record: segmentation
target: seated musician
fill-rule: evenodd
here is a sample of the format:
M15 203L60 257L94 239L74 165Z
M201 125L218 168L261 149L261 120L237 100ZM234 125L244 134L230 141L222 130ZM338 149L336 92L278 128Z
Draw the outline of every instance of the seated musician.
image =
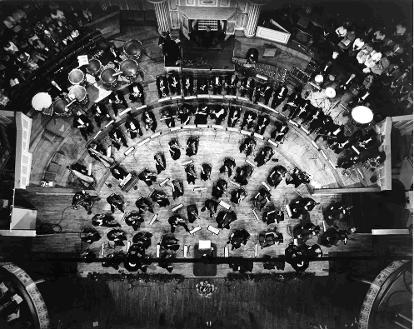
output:
M137 207L140 214L144 214L147 211L154 213L153 207L151 201L147 198L142 197L138 199L137 200L135 203L136 207Z
M212 169L211 165L207 163L203 163L201 167L200 178L204 181L206 181L210 179Z
M284 101L287 96L288 92L288 88L284 85L281 85L275 90L271 104L271 106L274 110L275 109Z
M344 230L338 230L333 227L329 227L326 231L322 233L319 239L319 243L322 245L327 247L336 246L339 241L343 241L344 245L346 245L348 240L348 232Z
M169 150L171 157L173 160L177 160L180 158L181 154L180 146L177 139L174 139L170 140L168 144L169 144Z
M121 131L120 128L113 128L108 134L110 138L112 143L117 150L119 150L121 146L121 144L126 147L128 147L128 145L126 139L124 135Z
M208 117L210 112L210 110L209 106L205 105L199 105L196 110L195 113L195 118L194 123L197 124L207 124Z
M193 156L197 154L198 152L198 146L199 142L198 137L192 137L192 136L188 138L187 142L186 155L189 156Z
M215 76L211 78L210 85L212 86L214 95L221 95L222 91L223 80L221 76Z
M175 179L171 181L169 185L171 186L172 190L172 194L173 200L177 199L179 197L183 196L184 192L183 184L182 181L178 180L179 179Z
M160 120L164 121L168 128L175 127L175 123L176 113L175 109L171 108L166 108L162 110L161 114L161 118Z
M337 164L337 168L349 169L350 168L360 161L360 159L359 155L355 155L349 154L338 159Z
M181 87L179 77L177 73L176 72L172 72L168 74L168 79L167 77L169 89L172 95L173 94L181 94Z
M185 170L187 177L187 183L190 184L195 184L196 178L197 180L197 175L194 164L191 163L185 166Z
M215 124L217 125L221 125L221 124L224 120L227 114L227 111L225 107L223 106L215 106L213 111L211 112L210 117L210 118L215 119Z
M225 192L227 188L227 182L223 179L219 179L213 186L212 193L213 197L214 197L217 199L221 198Z
M91 122L87 117L87 116L83 114L79 111L78 110L76 114L74 117L73 123L73 127L78 128L81 134L87 142L88 139L88 135L92 133L93 131L93 126Z
M271 195L269 191L263 187L261 187L253 199L253 203L254 207L260 211L261 211L268 202L270 202L270 199Z
M253 172L253 168L251 165L247 164L244 165L240 167L237 167L236 172L234 179L238 184L243 185L247 185L248 183L248 178L250 178Z
M238 75L234 73L233 75L229 76L229 75L225 77L225 91L227 95L236 95L237 89L237 85L239 81Z
M89 155L93 158L99 161L102 160L95 154L98 153L104 155L106 155L106 151L104 147L100 143L96 142L91 142L93 143L89 144L88 151Z
M145 169L139 173L138 178L143 181L148 185L146 186L152 186L153 182L155 182L157 177L156 173L149 171L151 170Z
M124 260L125 259L125 255L124 251L118 251L111 253L106 256L104 261L102 261L102 266L105 267L111 267L115 269L116 270L118 270L120 265ZM116 232L117 241L115 245L124 245L122 241L117 238L122 236ZM114 240L113 236L115 236L115 234L111 234L110 236L111 240L110 241Z
M256 141L253 137L249 136L250 137L246 137L242 142L239 148L240 153L244 153L247 155L245 156L250 156L252 154L256 147Z
M305 172L296 167L289 172L285 180L287 185L291 184L295 186L295 188L299 187L302 183L306 184L310 182L309 175Z
M309 100L305 100L301 98L299 98L296 102L296 108L295 106L291 106L289 109L289 113L288 117L292 120L296 118L299 114L304 115L302 114L306 113L307 109L311 105Z
M117 246L125 246L124 241L128 240L127 239L126 234L123 230L119 229L112 229L107 233L107 237L109 241L113 241L116 247Z
M94 200L99 200L99 198L97 197L93 197L88 193L84 190L75 193L72 200L72 205L73 209L77 209L79 205L80 205L85 208L85 209L90 215L93 211L91 210L93 206Z
M164 98L168 96L169 94L168 82L166 77L164 76L159 76L156 78L156 82L159 98Z
M154 190L151 194L151 199L155 202L161 207L165 207L169 205L170 205L170 201L169 201L167 196L165 192L158 190Z
M284 106L282 110L283 112L287 110L288 110L290 114L294 109L298 107L299 103L299 102L302 98L301 97L301 91L300 89L296 89L292 94L290 94L285 105Z
M93 216L92 221L92 225L94 226L113 227L121 227L121 226L115 219L111 214L105 213L107 214L97 214Z
M230 112L228 118L227 125L230 127L235 127L235 126L238 122L240 120L241 114L241 108L239 107L230 106Z
M309 119L308 124L308 129L310 133L312 133L320 129L323 123L323 119L325 115L321 109L316 109L311 118Z
M129 132L130 136L131 139L135 139L138 135L138 133L141 137L143 134L138 120L130 114L128 114L125 124L126 131Z
M275 152L274 151L271 147L267 146L263 146L265 147L262 147L256 156L254 160L257 164L257 167L259 167L267 163L273 156Z
M186 222L184 218L177 214L175 214L170 217L169 216L168 223L170 224L171 228L171 233L174 233L177 226L182 226L187 232L191 232L190 231Z
M151 239L153 235L152 233L145 231L140 231L133 236L132 240L133 244L140 246L143 250L148 249L151 245Z
M209 87L208 80L204 78L197 78L197 94L208 94L209 90Z
M124 212L124 208L125 204L124 198L120 195L115 193L112 193L112 194L108 196L106 200L110 205L112 214L113 213L115 212L115 208L117 208L122 212Z
M144 123L146 131L147 130L152 130L154 133L157 127L157 122L155 116L153 112L149 110L145 110L142 115L142 120Z
M240 204L247 196L247 192L243 188L240 188L236 189L231 192L231 196L230 201L236 204Z
M273 90L270 84L266 84L261 88L260 93L260 95L263 99L263 103L266 105L268 105L270 99L272 94Z
M197 205L196 204L192 204L187 206L187 216L189 223L193 223L195 220L199 218L198 213Z
M218 206L218 202L212 199L208 199L204 202L204 206L201 208L201 212L203 212L207 210L210 212L210 217L211 219L217 210Z
M182 77L182 84L183 88L184 96L192 96L194 93L194 81L192 76L187 75Z
M308 222L304 224L299 224L294 227L293 230L293 237L296 238L306 240L312 236L318 235L319 234L321 229L320 226L314 224L310 222Z
M232 176L233 170L236 166L235 160L232 158L227 157L227 158L224 159L224 164L220 167L219 172L222 173L227 173L227 176L230 177Z
M145 222L144 221L144 219L142 215L139 211L131 211L131 212L127 214L124 218L125 222L127 225L132 227L134 231L137 231L140 227L141 223ZM134 243L136 243L135 240Z
M236 230L232 233L231 234L227 243L231 243L232 247L232 250L240 248L242 244L246 245L250 237L250 234L244 229L240 229Z
M178 107L178 111L177 112L179 120L180 118L181 124L185 125L190 123L190 119L194 112L195 112L193 106L189 104L183 104L183 105Z
M237 220L237 217L235 212L230 210L231 211L224 210L222 211L220 211L217 215L216 220L218 224L218 228L223 228L230 229L230 225L232 222Z
M269 225L276 222L279 223L279 222L284 220L284 214L281 210L274 207L274 205L270 205L270 207L268 207L266 211L265 210L262 217L262 221Z
M270 120L268 116L266 115L261 115L258 117L258 121L256 126L255 131L258 134L263 135L266 129L270 122Z
M82 229L81 238L82 241L90 244L100 240L101 238L101 237L99 233L95 228L89 227L85 227Z
M243 121L241 127L241 129L245 129L245 126L247 130L253 129L254 123L257 117L257 114L251 111L246 111L244 115Z
M140 101L140 102L143 106L145 103L145 98L143 86L138 82L134 82L128 86L129 96L129 100L132 102L136 102Z
M287 172L286 168L282 166L278 165L279 166L275 166L270 173L267 178L267 182L268 182L270 186L275 188L278 186L285 176Z
M283 237L282 233L277 232L277 228L275 227L273 228L266 230L268 231L263 231L259 233L259 243L262 249L275 244L278 243L278 244L283 243Z
M174 234L167 233L162 236L160 244L162 250L168 250L177 251L179 248L179 243L178 245L179 240L175 238Z
M298 246L293 243L290 243L288 247L285 250L285 258L286 262L290 264L297 272L304 272L309 266L309 259L310 257L308 247L309 246L303 245Z
M105 105L103 104L96 103L92 106L91 110L96 123L99 127L101 127L102 121L105 120L111 120L111 117Z
M120 91L115 91L117 92L112 92L110 96L108 97L108 101L111 106L111 107L114 112L115 116L119 116L118 115L119 110L127 109L128 105L125 99L124 94Z
M128 176L128 172L123 168L119 165L118 164L116 165L110 169L111 173L117 180L121 181L127 177Z
M163 171L166 170L166 162L165 155L161 152L159 152L155 154L154 159L155 160L157 173L159 174Z

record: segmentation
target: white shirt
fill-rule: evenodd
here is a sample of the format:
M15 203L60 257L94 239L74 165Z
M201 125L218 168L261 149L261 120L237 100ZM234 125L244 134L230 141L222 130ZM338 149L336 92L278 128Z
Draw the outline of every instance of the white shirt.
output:
M353 46L353 50L358 50L362 49L363 45L364 47L365 42L360 38L356 38L354 42L352 48Z

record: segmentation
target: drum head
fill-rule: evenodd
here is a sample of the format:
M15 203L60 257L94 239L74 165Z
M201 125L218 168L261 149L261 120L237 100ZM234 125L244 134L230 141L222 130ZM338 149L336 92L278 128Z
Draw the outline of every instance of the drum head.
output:
M356 106L356 107L352 109L351 114L352 119L357 123L362 124L368 124L372 121L374 116L372 110L365 106Z
M336 96L336 92L334 88L330 87L327 87L325 90L325 95L329 98L334 98Z
M127 76L134 76L137 74L138 70L138 64L135 60L131 59L126 59L128 60L124 60L120 65L120 69L126 77Z
M31 103L33 108L37 111L41 111L46 108L49 108L52 104L52 99L50 95L48 93L44 92L40 92L33 96Z
M89 61L87 69L89 73L94 74L92 75L99 73L100 70L102 65L100 61L97 59L91 59Z
M103 70L101 74L101 79L103 83L111 84L115 82L117 79L117 77L113 75L116 73L115 69L111 68L107 68Z
M83 86L75 85L71 87L69 91L69 97L73 99L75 99L80 102L84 100L85 99L87 95L87 91L86 90Z
M82 83L84 81L84 77L85 77L83 72L79 69L74 69L69 73L68 78L69 82L74 85Z
M141 54L142 45L140 41L136 40L133 39L126 42L123 47L124 49L125 55L133 57L138 58Z
M66 109L66 107L68 103L66 100L59 97L55 99L55 100L53 103L53 109L55 114L60 116L67 115L68 113L68 111Z

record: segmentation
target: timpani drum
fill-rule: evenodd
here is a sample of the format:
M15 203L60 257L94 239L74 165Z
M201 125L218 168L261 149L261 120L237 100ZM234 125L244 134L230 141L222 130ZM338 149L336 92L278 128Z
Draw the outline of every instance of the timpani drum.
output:
M133 39L126 42L123 47L123 51L125 55L129 58L131 58L137 60L139 59L142 53L142 44L140 41Z
M34 110L41 112L50 108L52 104L52 98L49 93L45 92L41 92L36 94L35 94L32 99L31 104Z
M89 61L87 68L88 73L96 77L97 75L98 77L102 70L102 64L100 60L94 58L90 60Z
M65 98L57 97L52 104L54 113L57 116L70 116L71 114L71 113L68 108L68 102Z
M118 81L118 77L119 73L113 68L111 67L107 67L101 71L100 80L102 81L103 85L110 88L115 88L117 85Z
M82 86L78 85L73 85L69 90L68 95L70 99L75 100L79 103L83 105L87 105L89 101L89 98L86 90L87 89Z
M80 69L76 68L69 72L68 77L69 82L73 85L78 85L83 83L85 79L85 75Z
M122 61L120 65L120 69L125 77L131 80L136 79L138 75L139 70L139 66L137 62L133 59L127 59L123 61Z
M365 106L361 105L354 107L351 111L351 117L354 123L358 125L367 125L371 123L374 117L374 115L371 109Z

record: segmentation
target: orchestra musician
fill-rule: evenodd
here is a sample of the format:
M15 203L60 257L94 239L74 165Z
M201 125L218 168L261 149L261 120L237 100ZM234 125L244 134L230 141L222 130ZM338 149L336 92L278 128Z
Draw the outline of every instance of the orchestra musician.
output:
M110 204L111 210L112 214L113 213L115 212L115 208L117 208L122 212L124 212L125 200L124 202L123 196L115 193L112 193L111 195L107 197L106 201Z
M190 184L195 184L196 178L197 180L197 175L194 164L191 163L185 166L185 170L187 177L187 183Z
M227 157L227 158L224 159L224 163L220 168L220 173L227 173L228 177L231 177L234 169L236 165L235 160L232 158Z
M138 178L144 182L145 182L147 186L152 186L152 185L156 180L157 176L156 173L149 171L151 170L145 169L139 173Z
M267 188L261 187L258 192L254 197L253 199L253 203L254 207L261 211L268 202L270 202L271 193L266 189Z
M240 167L237 167L236 172L234 179L238 184L243 185L247 185L248 183L248 178L250 178L253 172L253 168L251 165L247 164L244 165Z
M119 128L113 128L108 134L111 140L112 144L118 150L120 149L121 145L121 144L126 147L128 147L128 145L126 139L124 135Z
M282 210L275 208L272 204L271 206L267 208L267 210L263 212L262 220L268 225L275 223L279 223L279 222L284 220L284 214Z
M267 182L268 182L270 186L275 188L278 186L285 176L287 172L286 168L280 165L278 165L273 168L267 178Z
M128 176L128 172L123 168L119 165L117 164L111 168L110 171L112 175L113 175L115 179L122 181L124 179Z
M108 102L110 105L116 117L117 115L118 117L118 111L124 109L126 109L128 106L123 94L121 91L114 91L116 92L112 92L110 96L108 98Z
M128 86L129 96L129 100L132 102L136 102L140 101L140 102L143 106L145 103L145 98L143 86L138 82L134 82Z
M147 211L154 213L153 207L151 201L147 198L142 197L138 199L137 200L135 203L136 207L137 207L140 214L144 214Z
M163 98L168 96L169 95L168 82L166 77L164 76L158 76L156 79L156 83L159 96L159 98Z
M93 126L91 122L87 117L84 113L83 115L80 111L77 111L76 115L74 117L73 123L73 127L78 128L81 134L86 141L88 140L88 136L93 132Z
M273 156L275 152L274 151L270 146L266 146L262 147L256 156L254 160L257 164L258 168L259 167L267 163Z
M144 135L142 131L138 120L130 114L128 114L125 124L126 131L129 132L131 140L136 138L139 133L140 136Z
M197 78L197 94L208 94L209 90L208 80L205 78Z
M221 95L222 91L223 79L221 76L215 76L211 78L210 84L212 87L214 95Z
M165 122L168 128L175 127L175 119L177 116L174 108L166 108L162 110L160 120L165 120Z
M105 105L101 103L96 103L92 105L91 110L96 123L99 127L101 127L102 121L105 120L111 120L111 117Z
M198 152L198 145L199 141L197 137L190 136L187 141L186 155L189 156L193 156L197 154Z
M172 95L173 94L181 94L181 89L180 80L178 75L176 72L172 72L168 74L168 79L167 77L169 89Z
M270 228L266 231L260 232L259 235L259 243L262 249L275 244L278 243L278 244L283 243L283 237L282 233L278 232L276 227L272 228Z
M201 167L200 178L204 181L205 181L209 180L211 175L212 167L211 165L207 163L203 163Z
M210 218L212 218L217 210L218 206L218 202L212 199L208 199L204 202L204 206L201 208L201 212L203 212L207 210L209 210L210 214Z
M283 85L280 85L275 91L273 95L273 98L271 103L271 107L274 109L275 109L284 101L288 94L288 90L287 86Z
M245 153L247 157L251 155L255 149L256 147L256 141L253 137L249 136L244 139L240 145L239 149L240 153Z
M146 131L147 130L152 130L154 133L157 127L157 122L155 116L153 112L149 110L145 110L142 115L142 120L144 123Z
M94 226L113 227L121 227L121 226L115 219L112 215L113 214L104 213L106 214L97 214L93 216L92 221L92 225Z
M155 160L157 173L159 174L163 171L166 170L166 162L165 155L161 152L159 152L155 154L154 159Z
M233 75L229 76L229 75L225 77L225 91L227 95L236 95L237 89L237 85L239 81L238 75L234 73Z
M141 223L145 222L144 221L144 219L142 215L139 211L132 211L124 217L125 223L129 226L131 226L136 232L140 227ZM135 235L134 238L135 240Z
M197 205L196 204L192 204L187 206L187 216L189 223L192 223L199 218L198 213Z
M241 129L245 129L249 130L253 128L257 115L255 112L250 111L246 111L244 115L243 122L242 121Z
M240 188L233 190L231 193L231 199L230 197L231 202L236 203L234 204L239 204L247 197L247 193L244 188Z
M194 93L194 82L193 77L189 75L186 75L182 77L182 81L184 96L192 96Z
M217 199L221 198L225 192L227 188L227 182L223 179L219 179L213 186L212 193L213 197L214 197Z
M184 218L177 214L175 214L170 217L169 216L168 223L170 224L171 228L171 233L174 233L177 226L182 226L187 232L191 232L190 231L186 222Z
M171 186L172 190L172 196L174 200L180 197L184 194L183 184L182 181L175 179L171 181L169 185Z
M173 160L177 160L180 158L181 154L180 146L177 139L171 139L168 144L169 144L169 150L171 157Z
M222 106L218 105L214 107L214 108L210 115L210 116L211 119L215 119L215 124L217 125L221 125L227 114L227 111L225 107L221 105Z
M261 115L258 117L258 121L256 126L255 131L258 134L263 135L266 129L270 122L270 120L268 116L266 115Z
M218 228L223 228L230 229L230 225L232 222L237 220L237 216L235 212L230 210L230 211L223 210L218 213L216 217L216 221L218 224Z
M274 124L275 128L271 134L271 138L279 145L281 142L282 144L283 139L289 130L289 128L287 124L284 124L276 120Z
M189 104L183 104L183 105L178 107L178 111L177 113L178 117L183 125L189 124L191 116L194 112L195 112L193 106Z
M244 229L239 229L237 230L236 230L232 233L231 234L227 243L231 243L232 247L232 250L240 248L242 244L246 245L249 238L250 238L250 234Z
M241 115L241 108L239 107L230 106L230 111L227 122L228 127L235 127L235 126L240 119Z
M210 112L209 106L205 105L198 105L195 114L195 118L194 123L197 124L207 124L207 120Z
M264 101L262 102L266 105L268 105L270 99L272 94L273 90L270 84L264 84L261 89L260 91L260 95L263 99Z
M169 201L167 196L165 192L158 190L155 189L152 193L151 195L151 199L155 202L161 207L165 207L169 205L170 205L170 201Z

